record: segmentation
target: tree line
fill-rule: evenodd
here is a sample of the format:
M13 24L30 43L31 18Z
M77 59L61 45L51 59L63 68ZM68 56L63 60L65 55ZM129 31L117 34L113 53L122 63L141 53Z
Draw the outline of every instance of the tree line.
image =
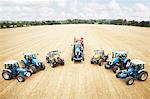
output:
M69 19L65 20L61 20L57 21L53 20L51 21L47 20L43 21L0 21L0 28L10 28L21 27L30 26L45 25L49 25L64 24L107 24L118 25L122 25L135 26L146 27L150 27L150 21L136 21L134 20L128 21L125 19L118 19L114 20L108 19L101 19L97 20L91 19L92 20L77 19Z

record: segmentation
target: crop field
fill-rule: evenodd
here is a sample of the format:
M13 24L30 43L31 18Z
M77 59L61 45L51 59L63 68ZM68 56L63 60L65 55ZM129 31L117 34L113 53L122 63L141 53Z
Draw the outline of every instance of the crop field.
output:
M73 25L60 25L42 26L24 27L20 28L0 29L0 72L1 74L4 67L3 65L5 61L12 59L19 61L23 59L23 53L32 51L38 53L38 59L44 62L47 68L43 71L40 71L28 78L22 84L15 79L11 80L4 80L0 75L0 99L35 99L42 99L40 98L49 99L101 99L99 98L106 99L150 99L150 77L145 81L143 82L136 80L132 86L128 86L123 79L116 78L114 73L110 70L105 69L104 66L105 62L102 66L94 65L90 65L90 59L94 53L93 50L103 48L106 54L108 53L110 57L109 60L111 60L111 52L119 49L122 50L128 51L128 57L132 59L140 59L146 62L145 68L150 74L150 28L146 28L129 26L105 25L87 25L85 24ZM71 61L71 57L72 49L71 44L73 44L74 37L83 37L84 39L85 50L84 51L85 57L85 61L79 63L75 63ZM45 57L47 52L57 49L62 52L62 56L64 57L65 61L65 66L59 66L55 68L51 68L49 64L46 62Z

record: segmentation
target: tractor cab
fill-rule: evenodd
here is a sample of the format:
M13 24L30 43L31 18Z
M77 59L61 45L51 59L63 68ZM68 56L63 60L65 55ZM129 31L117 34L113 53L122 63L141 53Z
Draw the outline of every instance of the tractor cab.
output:
M132 61L128 64L127 65L128 68L132 68L132 69L137 71L145 69L144 68L145 63L143 61L136 59L133 60L130 60Z
M95 53L94 58L98 60L104 55L104 50L100 49L102 50L94 50Z
M4 68L6 69L10 69L13 70L11 69L17 70L15 69L19 68L19 66L18 61L14 60L10 60L4 63Z
M60 56L60 52L57 50L55 50L50 52L46 55L50 57Z
M55 51L51 51L47 54L46 58L47 56L47 60L49 58L56 59L60 58L60 53L62 53L57 50L53 50Z
M24 58L28 60L29 59L36 59L36 54L32 52L28 52L30 53L24 53Z
M99 54L101 56L105 55L104 54L104 50L102 49L100 50L94 50L96 56L96 54Z
M119 51L112 52L112 58L120 57L121 58L126 58L127 56L127 52L118 50Z

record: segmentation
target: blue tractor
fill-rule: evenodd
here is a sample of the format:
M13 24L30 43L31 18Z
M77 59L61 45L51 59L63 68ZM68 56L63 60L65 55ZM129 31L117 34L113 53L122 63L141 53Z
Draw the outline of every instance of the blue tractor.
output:
M84 61L84 52L83 54L84 49L82 45L80 44L82 43L77 43L79 42L75 43L74 43L73 47L71 60L75 62L77 61L82 62L80 61Z
M26 77L29 77L33 74L30 72L31 71L26 68L23 68L19 67L18 61L14 60L10 60L4 63L4 70L2 72L2 77L6 80L10 80L14 78L17 78L18 82L24 82Z
M24 67L29 69L31 72L33 74L40 70L44 70L45 69L45 65L41 62L38 61L40 60L38 60L36 55L38 55L33 52L28 52L30 53L24 53L24 58L25 59L21 60L21 62L24 66Z
M116 75L117 78L120 78L125 79L127 85L132 85L133 84L135 79L138 79L140 81L145 81L147 79L148 75L147 71L144 70L144 65L145 63L144 62L140 60L134 59L135 60L130 60L132 61L128 64L127 65L127 69L123 70L120 70Z
M127 58L127 52L118 50L119 51L112 52L112 61L108 61L105 65L105 68L108 69L112 69L115 74L117 70L118 71L121 70L126 69L126 64L130 62L130 60L131 59Z

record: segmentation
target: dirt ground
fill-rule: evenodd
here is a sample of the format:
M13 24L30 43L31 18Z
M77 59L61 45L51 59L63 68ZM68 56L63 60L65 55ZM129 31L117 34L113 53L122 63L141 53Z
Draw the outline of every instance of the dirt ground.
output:
M33 51L39 53L38 58L45 63L46 69L37 73L33 75L24 82L20 83L15 79L9 81L3 80L2 76L0 76L0 99L10 98L13 99L32 99L30 98L38 99L42 98L51 99L105 99L150 99L150 76L145 82L141 82L137 80L135 82L132 86L127 86L123 79L117 79L112 71L104 69L104 66L92 65L90 63L90 57L94 54L93 50L97 49L102 48L111 56L111 52L118 49L128 51L131 59L137 58L142 60L146 62L146 69L150 74L150 28L133 27L125 26L101 25L54 25L52 26L41 26L29 27L6 29L1 29L0 32L0 74L3 68L3 63L8 60L13 59L20 61L23 57L23 53ZM71 53L72 49L71 46L74 37L84 37L85 49L85 61L80 63L75 63L71 61ZM55 49L62 51L62 55L65 59L65 66L59 66L55 68L51 68L49 64L46 63L45 57L46 53Z

